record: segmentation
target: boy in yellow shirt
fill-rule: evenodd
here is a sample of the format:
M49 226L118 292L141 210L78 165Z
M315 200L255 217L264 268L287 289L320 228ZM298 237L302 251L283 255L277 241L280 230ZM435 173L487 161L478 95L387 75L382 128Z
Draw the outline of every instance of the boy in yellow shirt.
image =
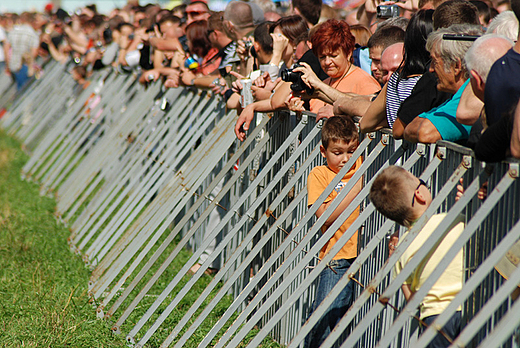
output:
M321 154L327 160L327 165L313 168L308 178L308 204L309 208L316 201L336 175L352 156L359 144L359 133L354 123L350 118L343 116L335 116L328 119L323 126L321 135L322 141L320 148ZM328 267L323 270L319 277L315 300L309 315L313 312L346 272L357 255L357 241L358 237L356 232L333 258ZM305 341L305 347L318 347L326 338L353 302L354 286L353 282L349 282L338 297L334 300L327 312L310 332ZM317 210L316 214L318 218L324 213L341 190L361 165L363 161L360 157ZM322 226L322 233L331 225L353 200L362 188L362 180L359 180ZM359 206L335 233L322 249L319 255L320 259L329 252L332 247L359 215Z
M410 229L431 204L432 198L426 183L401 167L391 166L381 172L376 178L370 190L370 199L378 211L386 217ZM438 315L444 311L449 304L462 288L463 280L463 254L461 249L441 276L429 291L420 304L420 319L428 325L432 323ZM464 222L462 218L457 220L449 227L449 231L434 252L425 258L402 285L403 293L407 301L422 286L444 256L464 230ZM395 273L399 274L405 266L409 262L446 216L446 214L437 214L432 216L403 254L395 265ZM460 308L441 330L452 339L456 338L460 332L461 320ZM432 348L441 348L450 346L450 342L442 334L437 334L427 347ZM408 231L400 238L403 240Z

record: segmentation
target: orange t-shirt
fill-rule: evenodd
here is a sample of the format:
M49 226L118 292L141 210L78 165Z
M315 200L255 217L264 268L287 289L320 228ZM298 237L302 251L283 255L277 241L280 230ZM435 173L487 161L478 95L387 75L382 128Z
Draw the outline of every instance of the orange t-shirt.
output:
M331 86L331 78L326 78L323 82L340 91L346 93L353 93L361 95L366 95L373 94L379 91L381 88L378 82L366 72L359 67L355 67L354 69L341 79L335 82ZM328 104L318 99L312 99L310 102L310 112L316 113L324 106Z
M308 194L308 206L311 206L323 192L336 175L336 173L329 169L328 166L319 166L312 169L309 175L307 184ZM325 254L329 252L332 247L359 215L360 211L358 206L355 211L352 213L320 251L319 257L323 258ZM350 238L339 252L335 255L333 259L350 259L357 256L357 244L358 234L356 230L354 235ZM328 203L334 199L362 164L362 158L360 157L344 177L336 186L329 196L325 199L324 203ZM325 233L326 227L324 226L320 229Z

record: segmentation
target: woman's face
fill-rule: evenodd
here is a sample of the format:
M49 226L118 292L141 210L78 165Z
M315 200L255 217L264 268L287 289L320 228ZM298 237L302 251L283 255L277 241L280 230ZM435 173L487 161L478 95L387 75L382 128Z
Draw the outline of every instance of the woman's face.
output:
M322 68L327 75L332 78L338 78L342 76L346 71L349 67L350 63L350 55L346 56L343 51L343 50L339 49L333 52L323 53L318 57Z

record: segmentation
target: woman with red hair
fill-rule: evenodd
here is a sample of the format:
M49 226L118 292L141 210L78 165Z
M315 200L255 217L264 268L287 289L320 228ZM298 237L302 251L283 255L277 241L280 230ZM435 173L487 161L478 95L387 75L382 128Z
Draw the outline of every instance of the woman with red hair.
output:
M333 115L332 103L344 93L352 93L362 95L374 94L380 90L380 86L374 78L358 67L353 64L352 54L355 47L355 39L351 32L347 23L339 20L331 19L318 26L311 38L312 50L319 60L322 68L329 77L322 82L307 64L293 70L303 73L302 78L303 82L315 90L315 97L320 98L311 100L310 105L310 111L317 113L319 112L321 117L328 117ZM303 102L298 98L294 98L287 103L293 111L303 111Z

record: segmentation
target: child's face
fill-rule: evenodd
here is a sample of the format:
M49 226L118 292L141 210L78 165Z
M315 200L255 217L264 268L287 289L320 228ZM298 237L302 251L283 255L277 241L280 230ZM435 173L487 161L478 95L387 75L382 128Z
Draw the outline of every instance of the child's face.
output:
M340 141L330 141L327 148L320 146L320 150L322 155L327 161L327 165L333 172L338 173L341 169L348 161L357 148L359 144L358 140L356 139L349 142L348 143L342 140Z

